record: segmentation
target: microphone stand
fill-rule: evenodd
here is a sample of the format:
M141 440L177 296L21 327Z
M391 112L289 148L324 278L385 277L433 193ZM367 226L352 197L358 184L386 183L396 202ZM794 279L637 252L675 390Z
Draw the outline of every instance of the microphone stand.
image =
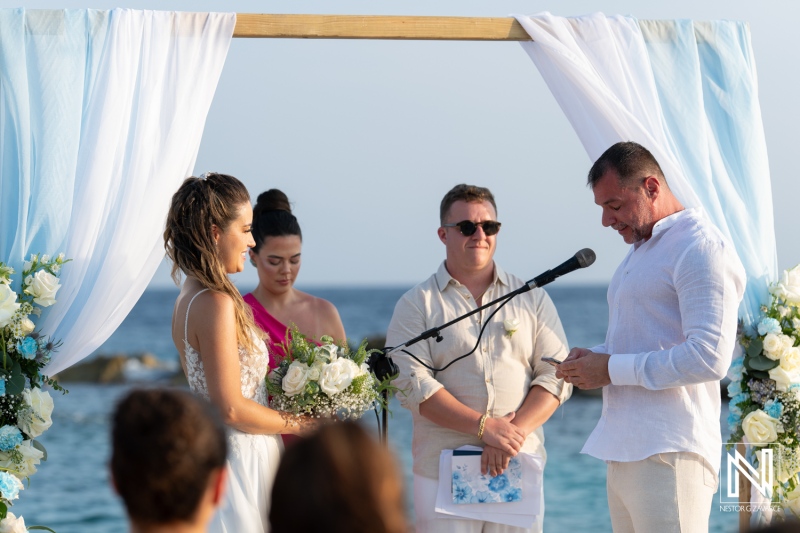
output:
M400 370L388 354L393 351L412 345L435 336L438 343L443 340L440 331L497 303L509 300L520 294L528 291L537 286L531 281L519 288L450 321L445 324L432 328L396 347L387 347L372 354L368 360L368 365L379 381L383 381L387 377L398 374ZM388 446L388 408L383 408L380 432L380 442ZM388 390L383 390L382 395L384 402L388 407Z
M505 303L518 295L529 291L534 288L543 286L568 273L580 268L586 268L595 262L595 252L588 248L585 248L576 253L573 257L553 269L547 271L527 282L521 287L509 293L481 306L442 325L432 328L396 347L387 347L372 354L368 360L369 367L376 377L381 381L390 376L399 374L399 369L388 354L404 347L409 347L421 341L434 337L438 343L443 340L440 332L444 329L489 307L500 302ZM388 427L387 408L382 412L381 435L381 441L384 445L388 445ZM472 353L468 353L455 359L438 371L442 371L458 360ZM383 390L382 396L388 408L388 390Z

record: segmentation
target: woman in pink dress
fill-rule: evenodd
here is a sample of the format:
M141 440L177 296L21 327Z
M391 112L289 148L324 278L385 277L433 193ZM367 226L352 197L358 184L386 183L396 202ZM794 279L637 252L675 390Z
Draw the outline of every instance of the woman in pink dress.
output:
M297 219L292 213L287 196L281 190L271 189L259 195L253 214L252 234L256 244L249 252L252 264L258 269L259 285L243 299L252 308L255 321L267 334L270 351L270 367L274 368L284 355L284 345L289 337L289 330L294 324L302 334L312 340L319 341L321 336L328 335L338 342L346 339L343 325L335 306L327 301L296 289L294 285L301 263L302 234Z

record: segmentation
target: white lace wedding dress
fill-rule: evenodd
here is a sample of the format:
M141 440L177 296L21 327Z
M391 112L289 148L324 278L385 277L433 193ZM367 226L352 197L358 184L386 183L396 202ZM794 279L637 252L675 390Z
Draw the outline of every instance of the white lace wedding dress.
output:
M225 500L210 523L208 531L212 533L259 533L268 531L268 514L272 483L282 453L283 445L279 435L261 435L244 433L228 427L228 478ZM241 368L241 391L243 396L265 406L268 400L264 378L268 370L268 351L263 341L259 341L259 350L251 353L239 346L239 360ZM189 385L194 393L209 400L206 377L200 355L187 341L188 319L189 310L195 298L206 289L194 295L187 307L184 335L185 355L185 368Z

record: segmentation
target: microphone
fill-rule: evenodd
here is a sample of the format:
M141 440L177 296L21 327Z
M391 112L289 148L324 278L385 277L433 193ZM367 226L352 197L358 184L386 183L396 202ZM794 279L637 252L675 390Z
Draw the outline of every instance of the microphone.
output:
M559 277L569 273L580 268L585 268L593 264L596 258L595 252L588 248L584 248L576 253L573 257L551 270L546 271L533 279L527 282L523 292L530 290L537 287L541 287L552 282Z

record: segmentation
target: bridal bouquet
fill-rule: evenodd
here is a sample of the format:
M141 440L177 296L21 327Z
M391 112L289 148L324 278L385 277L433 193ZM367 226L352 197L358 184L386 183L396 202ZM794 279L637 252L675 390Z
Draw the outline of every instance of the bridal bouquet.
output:
M24 519L8 512L8 508L24 487L21 480L28 478L37 471L36 466L47 458L44 446L36 439L52 425L53 400L48 392L41 389L42 384L46 383L56 390L67 392L52 379L39 373L49 361L52 353L61 345L35 330L34 320L41 315L41 309L56 304L55 296L60 287L58 275L63 264L67 262L62 253L53 259L47 255L34 254L24 263L19 294L12 289L14 269L0 262L0 369L0 532L20 532L36 529L52 530L44 526L25 527Z
M744 356L734 361L729 372L730 415L728 421L731 432L730 442L741 442L743 438L757 450L753 455L754 466L758 467L764 449L772 449L774 477L772 502L800 518L800 482L797 475L800 471L800 264L794 268L783 272L781 280L769 288L772 296L771 306L761 306L762 317L753 330L740 333L740 342L745 352Z
M292 327L291 338L287 341L286 357L267 375L267 389L272 398L270 404L274 409L296 415L309 415L315 417L332 417L338 415L345 418L359 419L364 412L373 408L377 402L384 407L380 393L385 388L390 387L388 378L381 384L370 370L366 362L370 354L375 351L366 349L367 341L363 341L356 350L350 350L348 346L335 344L331 337L325 336L320 338L321 346L311 342L296 329Z

